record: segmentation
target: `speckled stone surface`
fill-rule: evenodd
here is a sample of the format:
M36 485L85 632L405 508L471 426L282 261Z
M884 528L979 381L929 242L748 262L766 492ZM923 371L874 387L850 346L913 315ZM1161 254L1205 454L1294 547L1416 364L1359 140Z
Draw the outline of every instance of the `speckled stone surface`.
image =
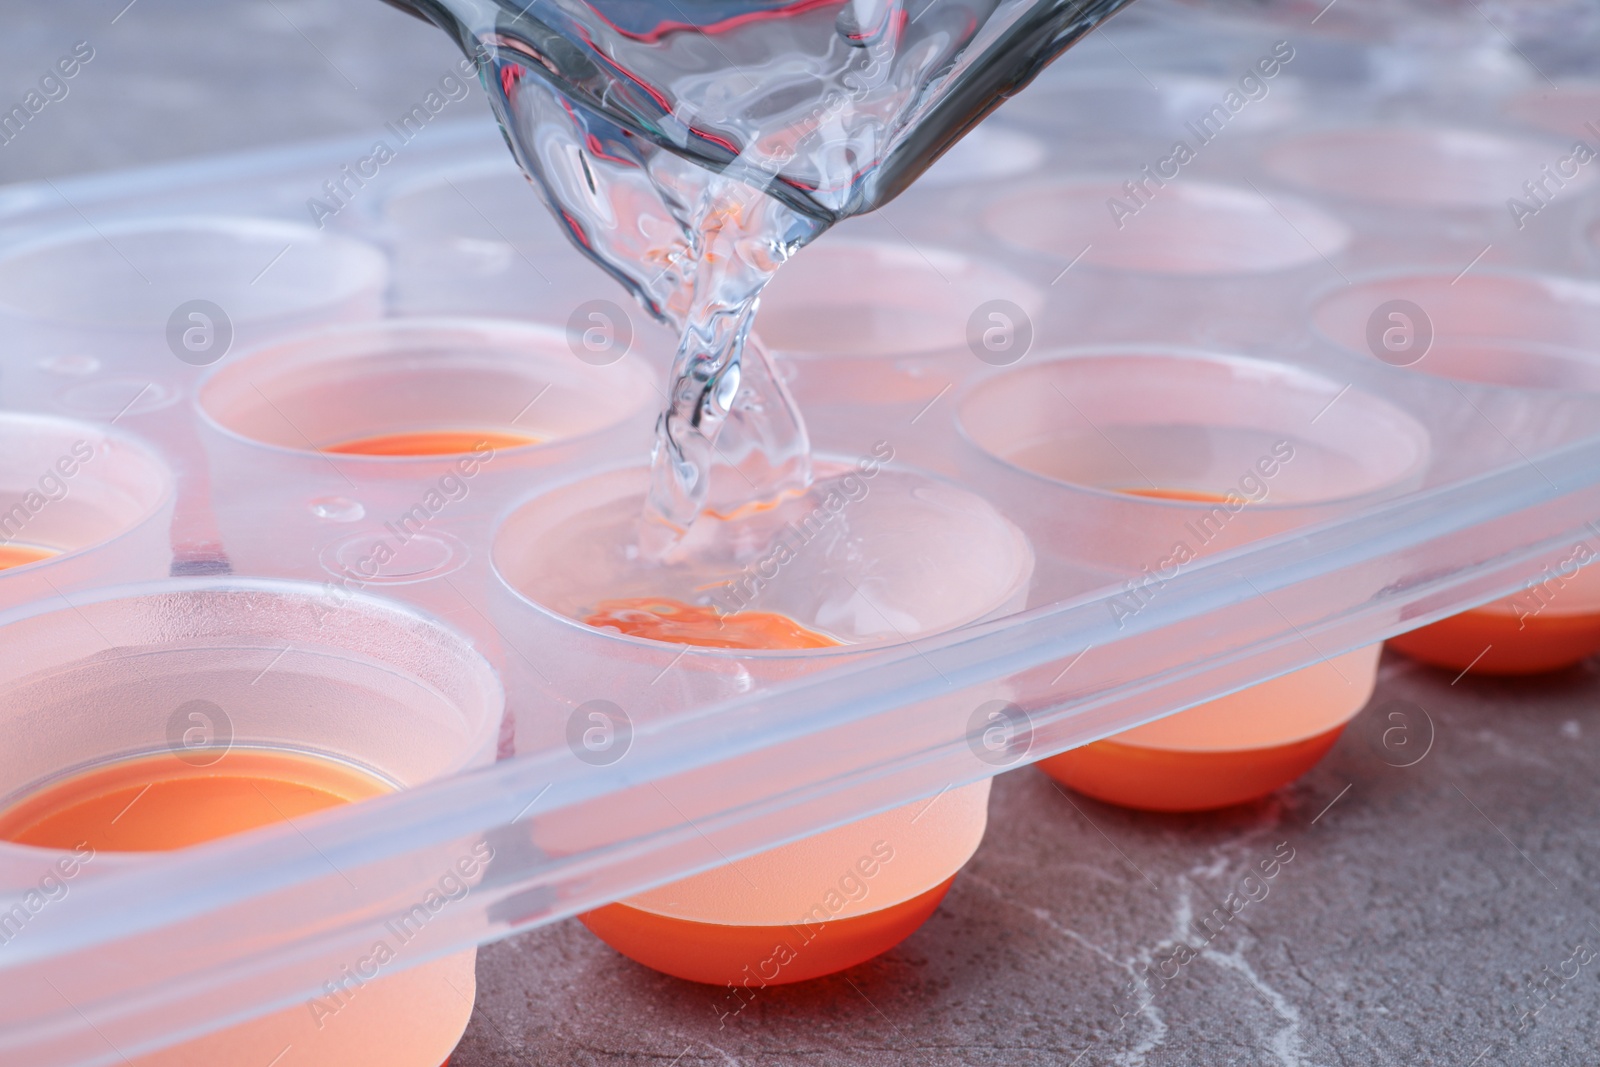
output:
M895 951L833 979L762 990L749 999L659 976L620 958L571 921L483 949L478 1012L454 1067L537 1064L1030 1065L1584 1065L1600 1062L1600 780L1600 670L1593 665L1537 680L1501 681L1452 676L1390 656L1371 707L1312 774L1266 802L1203 816L1155 816L1124 811L1065 793L1030 767L997 780L986 840L932 921ZM1263 861L1293 852L1269 882L1244 881Z
M988 838L933 920L897 950L841 976L734 1000L726 992L660 977L619 957L571 921L487 947L480 955L479 1008L453 1067L604 1065L1152 1065L1592 1065L1600 1062L1600 677L1595 664L1535 681L1461 679L1389 658L1371 709L1312 774L1268 802L1207 816L1154 818L1066 795L1032 768L1011 772L996 782ZM323 136L372 132L422 94L455 59L444 37L369 0L54 0L0 5L0 101L17 98L78 40L92 41L97 57L0 155L0 181L35 179ZM1244 876L1293 849L1265 890ZM1233 893L1247 902L1225 922L1204 920Z

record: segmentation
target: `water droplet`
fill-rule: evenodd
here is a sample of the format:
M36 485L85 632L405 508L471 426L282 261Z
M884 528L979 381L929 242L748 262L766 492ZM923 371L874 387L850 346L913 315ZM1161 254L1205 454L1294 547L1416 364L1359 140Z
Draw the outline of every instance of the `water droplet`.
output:
M365 508L361 503L342 496L317 497L309 502L310 511L318 518L330 521L344 523L357 522L365 516Z
M94 357L83 354L65 354L44 358L38 362L38 367L48 373L64 377L86 377L95 373L101 369L101 361Z

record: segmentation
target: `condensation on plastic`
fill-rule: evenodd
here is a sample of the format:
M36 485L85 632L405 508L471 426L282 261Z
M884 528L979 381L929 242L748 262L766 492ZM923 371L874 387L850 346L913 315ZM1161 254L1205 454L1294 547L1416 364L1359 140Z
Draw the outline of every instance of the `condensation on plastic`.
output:
M1390 294L1425 305L1445 338L1453 315L1426 290L1371 289L1351 264L1318 260L1272 312L1300 328L1247 354L1335 388L1319 428L1352 399L1387 403L1427 432L1429 461L1393 488L1206 556L1169 580L1146 609L1122 619L1114 609L1135 559L1094 559L1034 535L1039 560L1026 612L843 658L831 668L720 691L714 701L641 716L625 756L607 765L586 762L550 732L496 762L306 822L303 836L280 827L95 872L37 913L0 950L0 1033L0 1061L48 1067L96 1067L305 1000L333 973L366 951L398 908L421 897L474 842L488 841L497 857L469 895L436 915L407 962L434 959L944 792L1308 666L1511 593L1590 537L1600 505L1600 394L1426 374L1432 354L1413 366L1390 366L1371 351L1368 324ZM55 184L96 220L255 213L305 224L305 198L371 143L339 142ZM1376 69L1350 41L1304 38L1295 63L1306 109L1361 98L1341 119L1387 121L1374 104L1389 89L1362 89ZM1042 264L966 227L903 215L874 235L990 260L1055 298L1085 261L1051 284L1080 248ZM916 462L950 476L983 456L955 427L956 400L1054 358L1045 340L1012 368L971 360L914 427L937 426ZM497 161L505 149L492 127L436 128L387 166L395 190L471 163ZM54 190L42 185L0 190L0 240L16 245L82 226ZM1206 47L1222 59L1184 74L1233 80L1277 30L1168 39L1172 55ZM1187 185L1258 186L1272 204L1283 194L1219 144L1160 194L1177 201ZM1510 317L1473 327L1510 355L1564 346L1534 319ZM1095 174L1062 174L1061 181L1137 177L1152 141L1135 138L1098 153L1088 144ZM1039 180L1037 171L952 188L948 200L971 222L979 208ZM963 482L1020 523L1044 493L983 473ZM984 708L1000 694L1019 714L1011 742L998 752L983 743ZM861 405L861 439L896 441L911 416ZM1141 293L1154 320L1174 325L1142 270L1127 270L1108 303ZM1363 216L1305 190L1295 195L1365 239ZM7 863L5 908L21 901L45 869ZM1353 302L1326 325L1309 313L1320 286ZM1238 357L1238 347L1203 334L1155 339ZM339 225L390 246L404 237L349 214ZM581 674L567 647L521 651ZM1541 249L1529 270L1574 269ZM1559 354L1573 366L1593 365L1592 345ZM1044 123L1022 131L1054 146L1060 130ZM1593 194L1574 189L1572 202L1593 217ZM191 396L164 409L193 419ZM88 331L77 353L97 357Z

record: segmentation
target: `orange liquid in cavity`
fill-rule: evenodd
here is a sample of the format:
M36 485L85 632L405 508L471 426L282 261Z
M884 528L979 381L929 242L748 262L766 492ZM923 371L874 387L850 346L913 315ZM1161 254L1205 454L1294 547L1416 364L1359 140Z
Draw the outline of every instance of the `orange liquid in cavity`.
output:
M371 775L338 762L293 753L235 748L209 766L198 766L174 754L140 757L99 767L48 786L0 814L0 839L43 848L72 849L85 842L98 852L163 851L182 848L390 792L389 787Z
M1522 675L1546 672L1573 666L1600 651L1600 614L1540 614L1521 619L1509 612L1474 609L1389 639L1388 645L1411 658L1437 667L1486 675Z
M338 454L404 457L456 455L489 450L511 449L538 443L538 438L526 435L494 431L440 430L396 433L361 438L324 447L322 452Z
M58 554L53 550L30 545L0 544L0 571L37 562L50 558Z
M840 642L829 636L806 628L786 617L775 613L743 611L724 615L713 608L691 605L664 598L627 598L602 601L582 620L589 626L615 630L624 634L673 644L720 648L756 650L793 650L839 646Z
M1144 736L1149 729L1120 734L1041 761L1039 767L1051 777L1077 791L1103 801L1134 809L1169 812L1210 810L1259 799L1294 781L1313 767L1335 743L1343 730L1343 724L1280 745L1241 740L1236 747L1227 747L1233 734L1226 722L1206 723L1194 713L1206 714L1207 704L1173 716L1192 728L1180 732L1181 743L1164 744ZM1358 656L1346 656L1342 674L1314 666L1221 699L1269 721L1308 712L1325 721L1324 705L1338 713L1365 703L1367 690L1358 685L1352 692L1347 687L1365 667ZM1146 487L1119 489L1125 495L1172 501L1213 504L1226 501L1225 495L1199 490Z
M282 751L231 749L207 766L195 766L210 754L203 750L132 758L93 769L41 789L0 814L0 841L71 851L86 843L97 852L140 852L178 849L391 792L390 785L354 767L327 759ZM375 1049L386 1067L433 1067L457 1043L471 1011L473 953L469 952L378 978L319 1027L304 1005L286 1009L132 1061L135 1067L184 1067L201 1061L227 1067L267 1061L287 1044L296 1047L294 1063L312 1067L343 1067Z
M828 921L814 927L718 924L673 918L622 903L609 904L578 917L597 937L624 955L652 969L687 980L721 986L746 984L751 988L802 981L842 971L890 950L921 926L935 911L953 880L953 876L912 898L868 913ZM629 598L601 602L585 623L663 642L718 648L779 650L836 647L842 643L775 613L741 612L725 615L716 610L661 598Z
M1329 751L1342 733L1342 726L1317 736L1285 745L1264 748L1199 752L1161 749L1122 744L1110 738L1039 761L1042 771L1080 793L1120 806L1149 811L1182 812L1211 810L1261 799L1305 774Z
M886 908L813 926L737 926L689 921L656 914L621 903L611 904L579 916L580 921L606 944L643 965L678 978L720 986L746 986L751 992L765 985L788 984L836 973L883 954L914 933L935 912L954 880L952 876L923 893Z

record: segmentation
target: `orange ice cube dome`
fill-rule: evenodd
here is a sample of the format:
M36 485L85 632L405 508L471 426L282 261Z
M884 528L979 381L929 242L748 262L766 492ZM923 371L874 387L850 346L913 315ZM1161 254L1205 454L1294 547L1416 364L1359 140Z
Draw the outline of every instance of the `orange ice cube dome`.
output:
M0 839L40 848L79 853L161 851L183 848L390 792L388 784L348 764L293 752L239 748L217 751L214 762L203 749L116 761L61 780L28 796L0 814ZM475 992L475 953L469 950L403 970L369 976L359 986L234 1025L128 1061L131 1067L207 1067L268 1061L288 1048L296 1050L282 1062L305 1067L344 1067L348 1064L381 1063L388 1067L433 1067L446 1059L464 1032Z
M753 988L800 981L843 970L885 952L917 929L936 909L954 877L976 850L985 830L990 782L985 779L696 874L580 916L586 927L619 952L655 970L692 981ZM719 613L713 609L657 598L605 601L584 619L589 624L668 642L725 648L798 649L836 646L840 642L777 614L758 612Z
M1567 576L1558 572L1530 586L1522 592L1389 639L1389 645L1414 660L1453 670L1490 675L1517 675L1539 673L1570 667L1600 651L1600 564L1588 564Z
M1130 808L1159 811L1194 811L1216 809L1259 799L1296 780L1317 763L1336 742L1346 724L1366 705L1374 689L1381 644L1337 656L1039 762L1040 768L1064 785L1100 800Z

